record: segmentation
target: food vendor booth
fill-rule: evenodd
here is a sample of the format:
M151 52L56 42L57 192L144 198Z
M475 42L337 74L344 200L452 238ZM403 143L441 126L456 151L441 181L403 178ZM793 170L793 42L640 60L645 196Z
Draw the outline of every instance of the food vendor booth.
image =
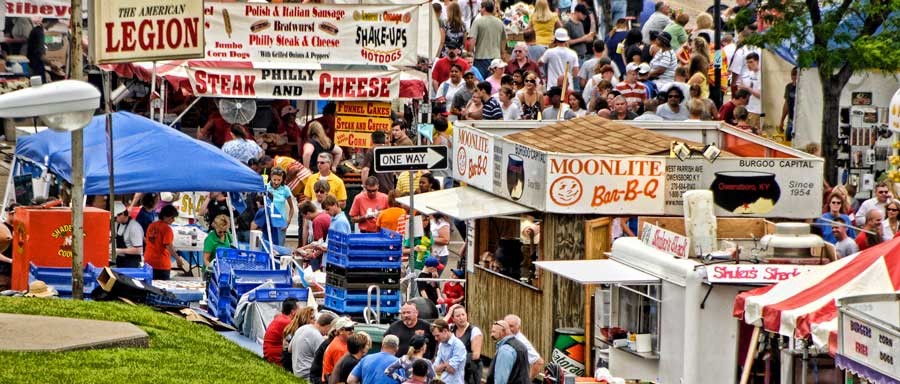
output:
M115 192L120 193L209 190L243 192L257 192L265 190L261 177L244 165L208 144L202 143L147 118L126 112L112 113L112 122L115 142L113 156L115 176ZM71 239L71 225L67 224L71 217L68 209L44 209L29 207L18 207L13 242L15 255L13 266L13 289L27 289L28 262L32 261L39 266L71 267L71 253L67 252ZM71 181L71 134L47 130L34 135L20 138L17 143L11 174L37 180L50 180L51 173L60 180ZM90 195L104 195L109 193L109 174L106 127L106 116L102 115L93 118L85 130L85 194ZM109 216L106 210L85 209L85 263L90 262L96 266L106 266L109 262ZM14 177L10 177L4 201L16 201L11 198ZM19 200L20 204L27 205L31 202ZM19 211L28 212L19 216ZM32 230L29 225L38 225Z
M480 219L474 223L474 250L468 256L467 296L491 298L503 291L504 300L488 300L470 305L469 311L474 323L488 324L511 312L523 317L523 330L547 362L564 363L563 355L582 367L571 371L590 375L594 366L593 358L575 357L577 348L564 348L567 352L552 351L554 340L575 339L593 340L597 332L585 323L597 293L567 278L545 273L540 263L608 259L616 218L628 216L684 216L682 196L686 191L712 189L712 213L723 218L747 217L808 219L820 216L823 160L719 123L664 123L643 129L628 122L610 121L596 116L560 122L512 122L464 121L454 123L453 176L468 186L533 209L531 215ZM516 276L501 268L501 273L479 265L484 252L507 251L507 240L514 240L512 248L533 246L534 253L522 258L522 273ZM696 262L676 259L671 266L681 285L669 292L683 290ZM660 301L662 283L645 285L638 298L648 296ZM647 274L659 281L664 271L647 271L624 264L643 273L632 273L637 282L646 283ZM530 224L526 220L539 223L533 244L526 244L522 229ZM666 358L683 352L659 349L660 365L680 361ZM766 234L766 226L758 222L754 228L757 238ZM416 204L434 204L425 193L416 197ZM688 152L678 157L669 156L682 145ZM570 328L580 328L581 335L567 337ZM721 289L722 300L736 293ZM527 312L520 307L523 302L530 303ZM584 280L588 285L599 284L598 280ZM492 346L485 346L487 356L493 353ZM749 232L739 238L751 238Z
M849 373L874 383L900 383L900 362L894 361L900 354L898 350L900 342L900 295L893 293L887 294L871 294L846 297L838 300L838 348L835 357L837 366Z
M805 371L808 382L845 382L844 374L836 369L823 372L823 365L828 364L848 371L874 383L898 383L898 371L895 363L897 326L900 322L896 296L900 282L900 239L893 239L772 286L744 292L738 295L733 304L735 317L767 333L791 339L796 346L780 352L794 362L782 377L782 383L798 382Z

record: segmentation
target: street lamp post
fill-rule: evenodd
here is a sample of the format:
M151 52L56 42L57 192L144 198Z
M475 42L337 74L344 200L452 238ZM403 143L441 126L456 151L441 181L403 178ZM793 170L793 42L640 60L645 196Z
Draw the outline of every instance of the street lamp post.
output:
M100 91L88 82L76 80L65 80L44 85L33 84L32 87L9 93L0 96L0 118L14 118L38 116L52 131L71 132L74 136L90 123L95 111L100 105ZM73 251L72 255L73 299L80 300L83 296L83 247L74 247L83 243L83 221L82 198L73 196L71 204L73 222ZM81 174L76 174L76 161L81 162L81 158L75 158L76 149L73 145L72 174L73 191L83 191L84 180ZM83 148L77 148L79 153ZM78 141L77 146L83 145ZM32 83L37 83L34 78ZM77 164L79 170L81 165Z

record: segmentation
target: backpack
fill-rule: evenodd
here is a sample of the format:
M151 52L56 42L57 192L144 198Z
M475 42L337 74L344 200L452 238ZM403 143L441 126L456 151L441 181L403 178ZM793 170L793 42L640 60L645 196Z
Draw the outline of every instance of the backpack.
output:
M544 366L544 377L543 384L564 384L566 376L566 371L561 368L558 364L552 362Z

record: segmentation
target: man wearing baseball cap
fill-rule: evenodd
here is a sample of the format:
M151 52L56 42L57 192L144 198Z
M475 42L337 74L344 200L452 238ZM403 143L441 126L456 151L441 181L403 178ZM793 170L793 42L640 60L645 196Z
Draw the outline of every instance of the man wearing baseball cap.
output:
M132 220L128 213L127 207L123 203L116 201L114 205L115 222L116 258L116 266L122 268L139 268L142 260L143 242L144 233L142 228L136 220Z
M333 332L335 332L335 337L325 351L323 362L323 382L328 382L328 378L332 373L339 360L348 352L347 340L354 332L356 323L348 317L341 317L334 321Z
M567 77L567 88L574 91L573 79L578 72L579 64L579 60L577 54L567 46L570 39L569 35L566 29L562 28L557 28L554 34L554 38L555 46L545 51L538 63L542 65L547 64L547 90L554 86L562 86L563 75ZM566 64L569 65L569 73L566 72Z
M647 91L645 86L638 81L638 77L639 65L632 62L626 65L626 69L625 80L616 85L616 89L626 100L630 110L637 111L639 107L647 97Z
M461 47L448 43L447 47L447 55L435 61L432 70L432 80L434 89L438 89L438 86L450 78L450 70L452 65L458 65L461 69L462 72L469 70L470 66L468 62L461 57Z

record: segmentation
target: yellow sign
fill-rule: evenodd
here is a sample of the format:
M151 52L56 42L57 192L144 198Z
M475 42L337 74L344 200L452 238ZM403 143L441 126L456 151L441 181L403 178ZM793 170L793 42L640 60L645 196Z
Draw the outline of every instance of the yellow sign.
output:
M371 148L373 145L370 132L337 131L335 134L335 144L341 147L362 148Z
M391 111L391 105L387 102L361 101L338 102L336 112L339 115L351 115L373 117L390 117Z
M342 131L372 132L377 131L389 131L391 128L391 121L389 118L369 117L345 116L337 115L335 118L335 131Z

